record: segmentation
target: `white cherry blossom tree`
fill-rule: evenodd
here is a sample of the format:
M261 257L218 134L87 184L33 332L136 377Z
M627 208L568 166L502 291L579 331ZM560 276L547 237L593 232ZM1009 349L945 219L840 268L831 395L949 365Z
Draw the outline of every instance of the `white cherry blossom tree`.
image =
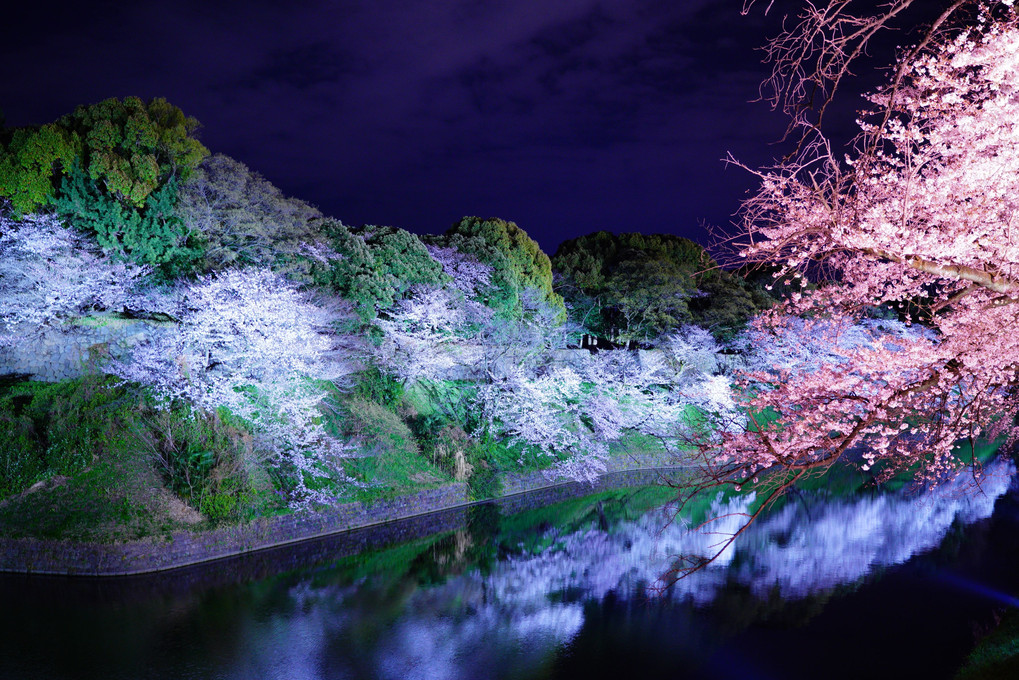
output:
M282 276L264 269L228 270L182 286L172 295L180 324L155 335L152 341L136 349L131 358L114 362L109 369L126 379L149 385L162 400L183 399L208 411L223 406L252 423L273 464L289 463L297 470L295 503L326 502L329 496L309 490L305 476L346 479L338 463L340 458L351 454L349 445L330 436L323 427L320 407L327 394L323 380L342 387L348 377L358 369L353 339L336 334L335 323L351 315L350 310L316 304Z
M135 286L149 270L136 265L111 259L75 231L63 225L56 216L28 215L17 223L0 217L0 343L10 342L14 333L31 333L94 310L119 309L132 300Z

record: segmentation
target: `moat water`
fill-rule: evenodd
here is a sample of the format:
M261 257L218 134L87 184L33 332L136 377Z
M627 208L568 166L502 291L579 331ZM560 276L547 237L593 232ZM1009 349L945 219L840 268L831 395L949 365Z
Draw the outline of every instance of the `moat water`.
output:
M678 581L667 577L681 555L706 554L739 525L752 498L713 499L701 513L725 518L693 531L695 517L677 516L669 488L623 488L511 514L505 506L487 505L357 532L290 548L159 575L102 580L0 575L0 677L26 679L228 678L232 679L445 678L950 678L1002 612L1019 604L1019 492L1010 462L991 463L978 486L965 475L930 492L861 490L847 496L826 489L792 494L749 529L708 567Z

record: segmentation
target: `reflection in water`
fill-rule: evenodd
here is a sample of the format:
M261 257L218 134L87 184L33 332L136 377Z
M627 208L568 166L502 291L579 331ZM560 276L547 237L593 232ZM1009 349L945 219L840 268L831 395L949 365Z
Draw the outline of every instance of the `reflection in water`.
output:
M618 489L504 516L493 504L445 515L409 534L405 522L378 530L401 539L388 549L364 550L371 540L360 534L312 545L306 561L284 552L247 558L261 566L249 576L235 576L242 564L226 562L200 570L145 579L91 581L0 577L0 678L244 678L380 678L688 677L761 677L761 664L792 645L805 660L803 673L784 667L772 677L817 677L813 664L854 645L874 646L874 639L901 640L913 630L934 677L960 661L968 643L966 609L952 594L998 595L994 605L1011 602L1012 581L991 582L965 574L910 599L894 599L907 590L895 570L840 598L840 606L824 608L834 588L860 583L871 571L900 563L939 545L952 528L990 516L996 499L1007 490L1013 465L1004 461L990 465L979 490L966 476L924 495L899 492L841 498L820 494L793 495L750 529L714 563L649 598L646 592L680 555L708 552L726 533L737 529L750 497L715 501L712 515L731 513L708 532L690 530L662 504L673 494L667 488ZM826 677L855 677L871 672L843 660L837 668L826 668ZM999 506L999 524L1019 525L1007 513L1017 508L1010 497ZM908 627L874 633L882 620L907 621ZM1019 529L992 542L996 546L1019 545ZM907 676L917 676L918 656L909 655ZM1019 560L1019 551L998 560L1009 566ZM819 655L806 660L807 638ZM864 631L865 639L851 643L855 631ZM832 636L832 619L842 627Z
M937 547L955 521L968 524L990 517L997 499L1007 491L1014 468L1012 462L998 462L990 465L978 484L969 474L962 474L927 494L901 493L821 503L787 504L742 541L739 550L749 558L736 569L735 578L750 585L755 594L762 595L776 587L784 598L798 598L859 580L874 569L903 563L916 554Z
M706 554L721 536L736 530L753 497L717 502L711 512L729 516L710 526L712 532L692 531L662 508L602 530L597 523L569 533L546 527L536 543L542 550L521 550L483 568L471 567L429 586L386 583L368 576L355 583L316 583L309 578L291 586L287 592L288 606L249 624L241 657L247 661L233 669L231 678L266 674L266 669L286 670L285 677L346 676L456 678L537 674L585 625L584 602L606 598L636 599L669 568L677 554ZM924 495L901 492L844 499L794 498L753 527L709 567L671 585L663 597L707 606L723 588L739 583L761 598L778 592L785 599L802 598L861 580L872 570L901 563L920 552L935 548L955 522L968 523L991 516L995 500L1006 492L1013 469L1011 461L991 464L977 489L971 477L962 476ZM474 539L463 531L455 536L456 553L464 554Z

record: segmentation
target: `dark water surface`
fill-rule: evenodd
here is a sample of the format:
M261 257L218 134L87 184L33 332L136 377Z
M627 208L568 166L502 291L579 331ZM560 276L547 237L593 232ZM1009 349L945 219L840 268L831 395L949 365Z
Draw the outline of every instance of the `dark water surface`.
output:
M286 549L150 577L76 580L50 577L0 576L0 678L274 678L299 680L316 678L950 678L999 613L1019 603L1019 493L1010 483L1012 464L997 463L978 489L965 477L927 494L871 491L847 497L817 491L790 496L708 568L652 594L647 591L680 555L704 551L737 526L748 498L715 501L712 512L732 515L695 533L667 507L668 489L625 489L510 514L505 506L481 506L339 536Z

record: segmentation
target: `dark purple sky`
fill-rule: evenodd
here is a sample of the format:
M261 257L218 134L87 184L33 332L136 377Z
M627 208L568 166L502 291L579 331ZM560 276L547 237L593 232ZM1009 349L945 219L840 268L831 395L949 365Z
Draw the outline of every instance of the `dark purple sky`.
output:
M552 253L560 241L598 230L675 233L707 242L701 221L725 227L753 182L750 174L720 162L728 152L756 167L773 158L784 121L755 99L764 72L757 49L776 28L781 1L766 19L760 6L749 16L739 16L740 0L399 0L178 2L81 2L66 8L44 1L2 16L0 31L0 104L10 126L48 122L80 105L115 96L165 97L202 122L201 139L211 150L238 158L282 188L350 224L389 224L420 233L440 232L464 215L496 216L516 222Z

